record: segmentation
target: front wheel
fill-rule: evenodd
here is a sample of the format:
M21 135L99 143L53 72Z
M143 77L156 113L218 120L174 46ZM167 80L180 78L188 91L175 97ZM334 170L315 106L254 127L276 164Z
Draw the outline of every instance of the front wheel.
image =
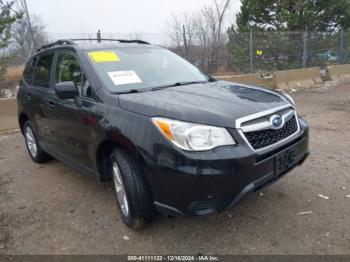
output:
M115 149L111 155L111 169L117 202L123 222L129 227L133 229L140 229L151 223L153 207L150 194L144 177L140 168L132 157L128 153L121 149Z

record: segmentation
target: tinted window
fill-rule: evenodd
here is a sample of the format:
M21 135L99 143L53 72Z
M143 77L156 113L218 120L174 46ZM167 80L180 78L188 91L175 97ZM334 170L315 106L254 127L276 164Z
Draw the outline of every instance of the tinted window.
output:
M32 79L34 67L35 66L36 56L35 58L31 58L27 63L23 74L23 79L26 83L30 84L32 83Z
M51 65L53 60L54 54L52 53L53 54L44 55L39 57L39 60L37 64L34 76L33 85L42 87L49 88L50 84L50 75Z
M62 82L71 81L77 86L79 92L82 97L92 97L92 91L88 81L80 66L80 65L77 59L73 54L67 53L59 53L56 71L55 84Z

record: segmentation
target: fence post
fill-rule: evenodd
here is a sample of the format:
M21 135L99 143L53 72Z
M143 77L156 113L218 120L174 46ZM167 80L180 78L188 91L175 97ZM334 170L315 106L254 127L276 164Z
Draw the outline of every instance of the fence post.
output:
M100 43L101 43L101 34L100 30L98 30L97 35L97 42Z
M337 62L338 64L342 64L344 60L343 59L344 42L344 31L342 30L340 30L339 35L339 43L338 47Z
M183 38L185 55L185 59L188 59L188 48L187 44L186 31L185 25L183 25Z
M249 55L250 69L250 73L253 73L253 32L251 28L249 36Z
M307 64L308 54L307 49L308 31L306 30L303 35L303 68L306 68Z

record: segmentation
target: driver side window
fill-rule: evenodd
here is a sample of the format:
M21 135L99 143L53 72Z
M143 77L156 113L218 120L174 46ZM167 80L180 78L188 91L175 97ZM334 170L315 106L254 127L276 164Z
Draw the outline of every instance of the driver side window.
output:
M81 68L77 59L73 54L69 53L59 53L57 63L55 78L55 84L63 82L70 81L74 82L79 91L80 96L87 98L93 98L92 90L90 85L84 73Z

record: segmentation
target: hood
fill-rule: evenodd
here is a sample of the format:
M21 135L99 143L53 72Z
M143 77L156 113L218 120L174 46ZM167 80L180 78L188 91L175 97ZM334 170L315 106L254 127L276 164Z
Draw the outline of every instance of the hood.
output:
M120 104L123 109L148 116L159 116L179 120L223 127L235 127L235 120L250 115L285 105L290 103L282 96L272 91L261 88L223 81L213 82L189 85L166 88L162 90L118 95Z

